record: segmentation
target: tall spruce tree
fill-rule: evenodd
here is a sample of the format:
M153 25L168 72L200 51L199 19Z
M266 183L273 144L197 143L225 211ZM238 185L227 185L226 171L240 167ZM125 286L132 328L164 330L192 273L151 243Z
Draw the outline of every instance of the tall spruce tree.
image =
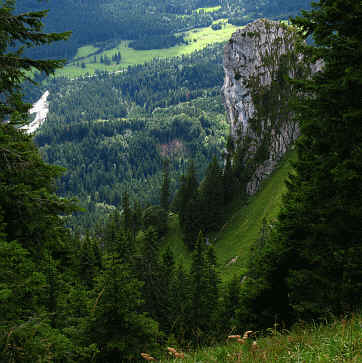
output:
M238 331L237 311L240 306L240 289L241 285L240 280L240 276L234 275L233 277L227 284L222 295L222 301L219 313L220 313L219 318L221 328L221 332L225 335L230 332Z
M160 317L162 319L157 321L160 323L160 329L164 332L168 334L170 333L174 322L172 318L172 286L174 282L175 274L175 260L172 251L168 245L166 250L162 253L161 257L160 270L160 293L158 297L159 302L160 306Z
M193 249L199 233L202 228L201 219L201 204L200 195L198 189L198 183L196 175L196 171L192 160L188 167L186 175L181 177L181 185L179 190L175 197L174 205L179 214L179 219L180 225L183 235L183 240L190 249Z
M296 265L291 268L288 280L291 306L302 315L318 314L327 310L338 313L355 308L361 304L362 269L362 122L362 3L357 1L326 0L314 6L314 10L295 19L294 23L309 34L313 34L317 47L305 46L304 53L313 61L320 58L325 64L312 80L302 82L301 87L302 95L298 107L302 136L298 146L298 161L296 165L297 175L291 180L285 200L286 212L280 214L280 232L288 242L288 246L293 246Z
M208 326L209 335L208 337L216 336L218 332L218 325L217 320L219 309L219 286L221 282L217 269L217 262L214 248L211 244L207 249L205 253L206 263L206 270L207 282L208 286L205 294L208 300L207 313L209 317L208 321L209 327Z
M74 358L74 348L71 343L60 330L54 328L59 312L59 295L64 286L62 271L69 267L70 260L67 231L60 216L75 210L73 204L66 199L55 196L55 178L61 174L61 169L43 162L32 140L20 127L27 123L30 105L23 101L21 91L21 83L30 77L31 71L39 71L49 75L65 62L54 60L34 60L23 55L26 48L68 38L68 33L58 34L48 34L43 32L42 18L46 15L45 11L15 14L15 1L3 0L0 4L0 213L4 223L1 227L0 246L0 297L0 314L2 322L0 328L0 361L33 361L46 360L49 355L49 341L56 342L52 348L55 352L52 356L54 360L63 361Z
M21 83L25 80L33 82L28 72L36 70L42 73L49 75L65 63L61 60L35 60L24 56L24 49L69 38L70 32L60 33L45 33L42 31L43 25L41 21L48 11L41 11L18 14L15 14L15 0L3 0L0 5L0 67L1 71L0 76L0 90L1 94L0 103L0 116L1 124L6 117L13 123L18 123L23 124L27 119L27 112L31 105L23 103L21 91Z
M200 188L202 211L202 227L204 232L214 231L218 229L223 221L224 193L224 187L222 171L215 156L207 168L205 179L202 182Z
M190 273L191 283L191 298L190 325L193 343L197 345L206 343L211 339L215 330L215 319L218 302L218 278L215 269L216 261L214 253L212 248L206 251L206 242L201 231L196 243L192 258L192 264ZM214 329L213 333L210 332Z
M169 209L170 197L170 187L169 182L170 184L169 177L169 160L165 159L163 163L163 177L161 189L160 198L160 205L167 213Z
M272 324L276 316L282 319L312 319L329 313L340 314L361 307L362 271L362 123L362 6L358 0L324 0L312 5L314 9L293 20L305 37L313 35L315 45L302 45L305 61L313 63L321 59L321 69L311 79L299 81L300 95L296 108L302 134L297 144L298 160L295 165L295 170L287 184L288 190L285 196L276 231L256 257L259 266L251 266L250 275L255 281L246 284L249 291L249 304L254 306L255 315L264 315L264 323ZM263 301L268 301L268 307Z
M127 191L123 193L122 202L122 215L124 230L129 233L131 233L132 232L134 228L133 224L132 211L130 205L129 195Z
M95 361L106 362L128 362L136 361L139 355L139 351L149 351L155 344L155 338L158 333L158 327L156 322L151 319L144 313L140 312L142 305L142 300L141 289L142 283L135 279L127 265L116 263L111 257L106 264L106 268L102 273L97 276L95 289L92 293L89 317L85 318L84 335L84 339L88 340L88 344L95 343L99 350Z
M184 215L187 210L189 201L196 196L198 189L198 185L199 185L197 180L195 167L193 161L191 161L188 166L186 176L181 178L181 184L180 189L178 193L175 198L177 202L177 209L179 213L181 227L184 223Z
M178 267L173 280L171 287L170 306L171 304L170 320L172 323L171 327L171 331L177 338L179 342L184 343L189 340L192 336L190 332L190 322L191 290L191 283L189 274L185 270L182 262Z
M207 283L205 253L205 241L201 231L196 243L194 253L193 251L192 264L190 273L191 279L192 292L191 305L191 315L192 333L194 337L194 342L199 345L204 337L204 333L206 329L208 317L205 313L206 312L205 308L208 303L207 297L205 295L207 288Z
M81 243L77 252L78 256L78 266L79 276L84 285L90 288L94 287L93 286L93 280L102 267L102 262L97 240L93 239L87 234Z
M101 234L102 234L102 243L105 248L105 250L111 253L111 252L116 250L118 245L118 242L120 235L122 232L121 216L118 210L116 208L106 222L106 224Z
M183 240L184 242L190 250L194 249L199 233L202 229L202 202L200 197L200 193L196 190L193 196L188 202L184 211L183 216L181 227L183 235Z
M150 314L150 316L156 320L162 320L162 302L159 298L163 292L162 289L161 274L160 251L159 237L157 232L150 226L145 232L141 254L136 260L135 271L137 278L144 283L141 290L144 301L144 310Z

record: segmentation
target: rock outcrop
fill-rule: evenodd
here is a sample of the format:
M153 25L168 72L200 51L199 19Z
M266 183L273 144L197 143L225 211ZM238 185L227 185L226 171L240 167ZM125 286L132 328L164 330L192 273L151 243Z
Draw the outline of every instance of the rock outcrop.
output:
M231 126L231 133L236 144L247 150L243 164L248 166L249 181L245 188L248 194L255 193L260 183L265 176L270 174L289 146L298 137L298 128L288 105L295 92L293 86L286 81L287 76L293 77L307 71L295 49L297 34L292 28L285 24L264 19L259 19L234 33L225 47L224 56L224 63L225 77L222 91L228 119Z

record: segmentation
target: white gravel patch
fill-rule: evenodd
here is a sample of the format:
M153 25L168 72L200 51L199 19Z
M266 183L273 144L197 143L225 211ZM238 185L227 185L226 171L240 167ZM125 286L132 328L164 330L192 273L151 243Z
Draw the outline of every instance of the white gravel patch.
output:
M47 115L49 111L49 105L47 101L47 99L49 95L49 91L47 90L41 97L38 101L34 103L32 108L29 111L30 115L35 113L35 117L33 121L29 124L22 127L22 128L27 134L31 134L35 132L43 123L46 119Z

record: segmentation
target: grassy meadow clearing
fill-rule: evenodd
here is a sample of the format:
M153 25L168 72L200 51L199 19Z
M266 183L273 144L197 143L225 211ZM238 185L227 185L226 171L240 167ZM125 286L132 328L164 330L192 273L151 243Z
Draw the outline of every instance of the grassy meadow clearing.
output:
M210 27L198 28L190 30L184 33L184 38L188 44L181 44L168 48L163 49L141 50L136 50L129 47L130 41L121 41L109 49L101 51L101 48L96 45L87 45L79 48L77 53L73 60L68 63L65 67L57 71L55 75L57 77L62 76L70 78L75 78L89 74L93 74L96 70L101 71L114 72L121 71L129 66L140 64L150 61L155 58L167 58L191 54L193 52L202 49L211 44L226 42L239 27L227 23L227 19L219 19L213 23L222 23L222 28L218 30L214 30ZM120 52L122 58L120 64L113 62L109 65L100 63L100 56L110 58L118 52Z

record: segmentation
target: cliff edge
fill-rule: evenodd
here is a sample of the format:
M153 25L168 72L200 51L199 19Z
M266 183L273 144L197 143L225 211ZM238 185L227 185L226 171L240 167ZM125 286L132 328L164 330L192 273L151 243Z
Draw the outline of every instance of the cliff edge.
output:
M225 47L224 54L224 66L225 76L222 91L227 115L231 128L231 134L237 148L245 150L243 163L246 167L249 181L245 187L248 194L254 194L263 178L271 173L276 165L288 148L299 135L298 127L289 106L296 92L295 88L286 78L307 75L308 71L296 49L298 34L289 26L282 23L265 19L259 19L234 33Z

